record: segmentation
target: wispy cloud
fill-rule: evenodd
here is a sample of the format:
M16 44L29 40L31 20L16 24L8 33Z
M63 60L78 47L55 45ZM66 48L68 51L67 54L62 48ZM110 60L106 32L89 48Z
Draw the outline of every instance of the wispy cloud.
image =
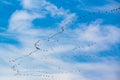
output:
M0 1L1 2L7 5L14 5L12 3L6 0L2 1Z
M79 37L78 36L79 41L89 42L93 43L93 45L89 47L85 46L87 47L83 49L90 51L92 50L94 51L95 49L95 51L99 50L98 51L110 49L110 45L112 45L116 44L120 42L120 34L119 36L120 29L118 27L110 25L102 25L98 23L95 22L95 24L93 23L89 25L85 25L82 30L80 27L80 29L76 29L76 32ZM111 35L112 37L114 39L111 39Z

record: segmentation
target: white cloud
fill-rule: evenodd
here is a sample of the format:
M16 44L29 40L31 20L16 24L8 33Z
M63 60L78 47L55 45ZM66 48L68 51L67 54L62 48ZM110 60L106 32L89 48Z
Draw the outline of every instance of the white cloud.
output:
M86 25L82 28L84 29L77 29L76 32L79 37L78 38L79 41L90 42L94 44L89 47L87 46L82 49L84 52L84 50L87 51L101 51L106 50L111 48L110 45L114 45L118 43L120 43L120 33L119 35L120 29L118 27L110 25L102 25L98 23L96 24L92 23L94 24Z
M18 11L14 12L13 16L12 14L9 24L10 22L9 27L9 31L15 31L23 33L22 32L22 31L28 29L28 30L32 27L32 23L33 19L38 18L44 17L43 16L38 14L32 13L30 13L24 10L20 10L22 11Z

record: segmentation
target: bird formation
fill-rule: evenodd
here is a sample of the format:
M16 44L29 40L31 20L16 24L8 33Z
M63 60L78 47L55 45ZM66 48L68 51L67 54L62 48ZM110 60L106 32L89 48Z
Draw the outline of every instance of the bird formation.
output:
M22 76L38 76L42 78L47 78L45 79L49 78L53 78L54 76L50 74L53 72L41 71L40 70L34 71L29 71L31 70L25 71L21 71L17 68L20 66L20 62L19 64L17 61L25 58L30 56L38 51L47 52L50 50L46 49L45 49L40 46L43 44L40 44L40 40L39 39L36 43L35 41L34 48L35 46L35 50L31 52L26 55L24 55L14 59L10 59L9 62L12 64L11 69L15 72L16 72L17 75ZM65 27L67 25L65 25L63 26L62 26L60 31L48 37L46 40L49 42L56 36L63 33L65 31ZM61 71L55 72L56 73L61 74L66 73L79 72L82 70L76 70L78 71L74 70L68 71L64 71L64 66L62 67L58 66L57 69ZM93 42L89 44L84 46L77 46L72 49L73 51L85 48L87 45L87 47L91 47L97 44L96 42ZM96 12L91 12L89 13L88 13L79 17L78 19L82 19L91 15L94 15L95 13ZM112 9L108 11L105 11L105 13L112 13L120 10L120 7L119 7ZM87 55L84 57L91 58L96 58L96 56L93 56ZM62 56L62 58L71 58L71 56ZM78 55L75 55L72 57L77 58L78 57ZM47 58L41 58L41 60L47 60ZM98 11L98 13L102 13L104 12ZM75 21L71 21L72 23ZM63 69L63 71L60 70ZM83 56L79 56L80 57L81 57ZM58 43L58 40L57 41Z
M10 58L9 61L11 64L11 68L15 73L15 75L19 74L20 72L19 68L17 67L20 66L20 63L15 62L14 60Z
M83 49L87 47L89 47L89 48L97 44L96 42L90 42L89 44L81 46L77 46L71 50L75 50L74 51L76 50Z
M89 16L94 15L97 13L99 14L104 13L106 13L107 14L116 12L120 10L120 7L118 7L107 11L103 11L91 12L88 13L78 17L78 21L84 18Z

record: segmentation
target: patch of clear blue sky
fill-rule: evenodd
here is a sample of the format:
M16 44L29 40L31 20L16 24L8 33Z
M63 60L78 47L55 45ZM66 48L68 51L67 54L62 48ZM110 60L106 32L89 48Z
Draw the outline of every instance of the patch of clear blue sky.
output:
M0 36L1 40L0 38L0 43L11 44L15 44L15 45L19 44L19 40L18 42L17 39L10 37L4 36Z

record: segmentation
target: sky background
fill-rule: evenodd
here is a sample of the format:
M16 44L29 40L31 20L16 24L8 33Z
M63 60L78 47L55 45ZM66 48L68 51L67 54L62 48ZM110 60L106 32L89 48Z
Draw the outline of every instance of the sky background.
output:
M0 80L120 80L120 67L119 69L120 63L120 0L0 0Z

